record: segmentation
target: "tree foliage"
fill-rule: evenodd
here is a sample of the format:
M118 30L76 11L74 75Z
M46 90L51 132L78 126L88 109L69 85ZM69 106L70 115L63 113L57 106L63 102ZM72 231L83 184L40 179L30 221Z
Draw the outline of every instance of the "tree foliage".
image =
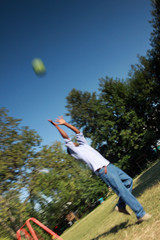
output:
M41 140L39 136L32 130L27 127L20 127L20 119L15 119L8 116L8 111L3 108L0 111L0 169L0 224L3 229L9 232L12 237L16 238L15 233L22 223L23 223L24 219L28 214L26 210L26 204L30 198L33 190L34 185L31 185L31 179L30 177L32 173L33 167L32 163L36 156L34 148L35 147L39 146ZM26 187L28 196L22 204L20 198L24 187Z

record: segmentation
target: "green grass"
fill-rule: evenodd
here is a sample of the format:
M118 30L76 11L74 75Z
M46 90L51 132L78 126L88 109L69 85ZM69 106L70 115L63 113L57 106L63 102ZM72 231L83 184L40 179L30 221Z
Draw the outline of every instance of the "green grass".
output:
M157 240L160 236L160 162L158 161L134 180L134 186L133 193L137 198L143 206L146 211L152 215L152 218L148 221L140 224L136 224L137 219L135 215L129 207L127 207L128 211L132 214L129 216L115 212L114 208L118 199L116 195L113 195L88 215L82 219L78 221L70 228L63 233L61 237L65 240L106 240L104 239L111 240Z

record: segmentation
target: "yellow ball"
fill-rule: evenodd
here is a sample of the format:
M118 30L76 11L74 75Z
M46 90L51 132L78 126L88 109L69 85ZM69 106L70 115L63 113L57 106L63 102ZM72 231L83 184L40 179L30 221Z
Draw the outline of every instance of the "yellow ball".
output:
M34 72L38 75L44 75L46 71L45 65L44 64L42 60L38 58L36 58L32 60L32 65Z

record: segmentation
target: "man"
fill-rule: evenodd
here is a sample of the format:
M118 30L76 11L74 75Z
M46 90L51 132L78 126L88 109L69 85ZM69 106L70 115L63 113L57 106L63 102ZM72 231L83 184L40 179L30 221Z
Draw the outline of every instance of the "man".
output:
M131 215L126 209L126 203L134 212L138 220L138 223L148 220L152 216L145 212L143 208L136 198L132 194L132 188L133 182L132 178L127 175L127 174L117 167L112 164L106 159L98 152L90 146L88 144L82 133L75 127L65 121L62 116L57 118L55 122L48 120L50 122L56 127L65 141L68 153L76 159L84 161L96 175L97 175L119 196L119 200L115 208L116 211L126 214ZM63 125L67 127L76 133L77 143L73 143L71 139L69 138L67 134L63 129L58 126Z

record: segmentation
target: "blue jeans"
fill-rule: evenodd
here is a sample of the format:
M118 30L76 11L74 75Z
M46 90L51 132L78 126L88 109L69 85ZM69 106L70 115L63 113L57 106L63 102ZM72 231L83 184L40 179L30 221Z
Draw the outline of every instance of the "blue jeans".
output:
M98 173L98 176L110 187L111 187L114 192L119 196L119 200L117 204L117 206L121 208L125 208L126 204L135 212L137 218L140 218L144 216L145 214L145 212L143 208L136 198L131 194L132 190L133 182L132 178L119 168L113 165L114 164L109 164L107 167L107 174L105 174L104 168L100 169Z

